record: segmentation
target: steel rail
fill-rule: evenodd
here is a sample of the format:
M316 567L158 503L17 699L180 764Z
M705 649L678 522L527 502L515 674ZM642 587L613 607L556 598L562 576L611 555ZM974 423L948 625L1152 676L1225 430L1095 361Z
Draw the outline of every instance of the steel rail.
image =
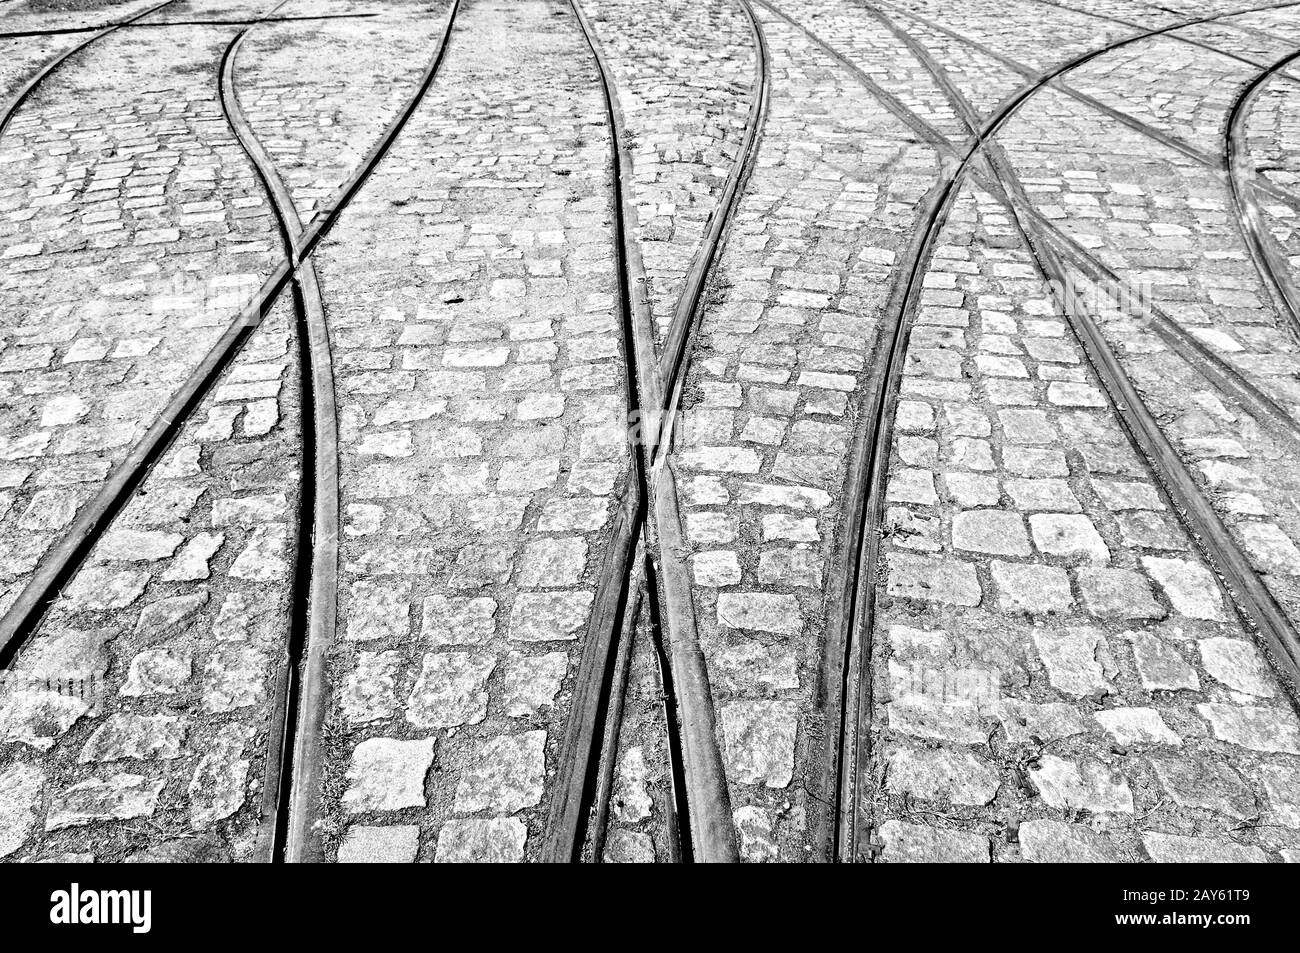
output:
M685 555L689 551L683 528L675 472L668 455L672 447L691 354L689 344L703 316L702 294L692 294L688 334L680 355L681 366L664 373L667 396L656 444L651 446L649 549L654 569L650 576L657 594L651 605L668 637L668 656L680 711L680 769L693 859L703 862L736 862L739 854L707 665L699 641L691 581ZM739 166L733 167L735 186L728 195L726 217L709 235L708 266L700 270L699 289L704 287L726 235L725 228L738 205L738 193L753 171L770 102L770 55L764 31L749 0L737 0L750 24L756 62L751 108Z
M586 840L589 809L598 783L599 761L611 699L619 640L634 597L629 588L646 511L646 487L643 457L628 427L629 479L616 517L573 688L573 699L559 756L541 859L555 864L579 861ZM659 383L656 376L653 338L640 251L634 240L636 213L627 179L631 164L626 149L622 117L610 70L596 36L577 0L570 0L570 8L591 55L600 84L609 139L609 160L613 185L613 240L618 286L617 298L621 343L627 368L626 395L630 421L637 420L639 408L658 406Z

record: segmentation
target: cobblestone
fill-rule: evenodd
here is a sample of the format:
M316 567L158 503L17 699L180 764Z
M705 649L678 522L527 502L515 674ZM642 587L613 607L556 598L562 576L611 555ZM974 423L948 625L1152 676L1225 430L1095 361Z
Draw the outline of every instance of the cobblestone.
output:
M0 196L0 246L7 265L1 284L0 379L6 410L0 457L27 462L9 504L25 515L0 531L0 610L9 608L39 558L144 430L271 267L277 248L267 206L257 193L252 170L222 119L216 86L209 77L232 30L193 30L187 43L161 43L158 32L137 28L105 37L47 80L12 119L0 149L0 162L7 170ZM130 77L141 70L161 78L143 89ZM216 215L192 215L189 206L213 202Z
M1053 821L1037 820L1026 822L1019 827L1019 837L1022 856L1026 861L1040 863L1101 863L1114 862L1117 858L1104 839L1094 834L1086 828Z
M1144 287L1152 305L1215 360L1282 407L1289 420L1294 418L1296 350L1275 319L1276 309L1257 272L1235 221L1229 198L1211 170L1165 144L1052 92L1037 96L1008 126L1001 138L1038 209L1084 247L1097 250L1123 283ZM1293 479L1289 469L1274 463L1293 452L1274 428L1262 426L1256 415L1133 319L1125 310L1101 307L1096 316L1104 334L1191 471L1276 598L1284 605L1294 604L1291 550L1300 532L1282 501ZM1224 619L1218 600L1194 601L1213 590L1199 569L1182 570L1169 556L1148 558L1151 575L1167 579L1167 597L1198 618ZM1058 151L1039 135L1045 121L1058 130L1069 127L1074 138L1070 159L1047 158ZM1071 214L1069 200L1081 196L1097 203L1087 215ZM1214 130L1216 148L1224 110L1220 103L1217 119L1188 120ZM1097 287L1086 281L1084 294L1096 300ZM1249 69L1225 85L1240 88ZM1207 53L1206 68L1211 76L1218 60ZM1135 539L1147 535L1135 524ZM1280 208L1271 197L1261 204ZM1135 56L1147 47L1135 43Z
M395 825L375 827L357 825L351 828L338 849L338 863L411 863L415 861L418 847L418 827L414 825Z
M219 854L250 859L261 820L257 798L270 737L276 649L287 639L287 525L296 504L299 466L295 334L285 308L276 308L103 537L14 666L0 704L10 717L6 738L37 746L51 777L45 848L94 842L97 856L117 860L140 845L116 820L159 815L201 832L218 825ZM255 289L281 248L251 167L221 116L215 77L222 50L235 30L180 27L193 41L166 44L167 31L131 29L100 41L47 80L5 134L7 162L40 153L43 181L66 180L60 202L33 201L36 216L14 214L30 186L10 175L6 226L40 233L44 263L59 270L6 274L7 310L47 337L12 368L45 378L41 387L25 386L45 433L37 450L56 456L26 472L25 514L40 523L20 574L7 574L13 599L42 550L49 546ZM40 289L30 283L44 273L68 278ZM146 65L155 79L144 85L130 78Z

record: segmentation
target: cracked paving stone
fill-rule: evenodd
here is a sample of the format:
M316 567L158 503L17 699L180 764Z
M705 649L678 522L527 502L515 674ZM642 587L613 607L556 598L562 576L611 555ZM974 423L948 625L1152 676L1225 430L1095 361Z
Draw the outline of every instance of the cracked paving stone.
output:
M1183 740L1168 727L1158 711L1148 708L1119 708L1096 712L1094 716L1110 737L1120 746L1126 748L1136 745L1157 744L1180 746Z
M255 735L252 726L238 724L223 725L209 741L188 788L191 824L197 830L207 829L217 822L234 814L243 805L247 792L247 777L251 762L242 755Z
M1086 732L1087 728L1082 715L1074 706L1063 703L1038 704L1012 699L1004 699L998 716L1010 742L1015 743L1032 742L1036 744L1044 744Z
M284 579L288 572L288 562L285 556L287 545L287 529L283 526L259 526L254 530L246 547L236 558L229 571L231 576L251 581L272 581Z
M1105 695L1111 691L1112 686L1105 676L1104 666L1099 656L1106 651L1105 635L1098 630L1076 629L1060 632L1052 632L1040 629L1033 632L1033 641L1047 670L1049 680L1054 688L1073 696Z
M804 621L795 596L752 592L719 594L717 607L718 621L721 626L743 630L752 630L789 635L800 635Z
M1179 652L1171 642L1149 632L1140 632L1135 635L1133 642L1134 659L1143 687L1149 691L1158 690L1174 691L1179 690L1197 691L1200 687L1200 680L1196 670Z
M1203 760L1183 761L1153 760L1152 765L1162 785L1177 804L1184 807L1205 809L1234 818L1244 819L1255 816L1258 812L1256 799L1236 772L1226 766Z
M77 574L73 582L63 590L63 603L70 611L121 609L133 603L140 597L149 581L149 573L144 571L121 571L92 567Z
M962 606L978 606L983 594L973 565L955 559L920 557L895 554L890 557L887 587L890 595Z
M778 850L774 835L772 812L755 806L749 805L735 810L733 816L738 837L740 853L744 859L750 862L768 862L778 860Z
M193 666L192 657L189 653L174 649L163 648L145 650L132 658L121 694L133 697L176 694L192 676Z
M1084 603L1090 613L1097 616L1124 619L1159 619L1165 616L1165 610L1155 602L1146 579L1139 573L1127 570L1084 567L1077 570L1076 575Z
M150 603L142 609L135 626L135 634L145 641L151 643L160 641L169 635L176 634L189 627L197 615L209 601L209 595L205 590L193 594L162 599Z
M89 706L81 699L46 690L18 690L9 692L0 708L0 727L4 741L23 743L39 751L48 750L89 710Z
M105 534L98 550L98 556L103 559L136 562L157 561L174 555L184 538L178 533L171 533L125 529L116 529Z
M618 775L613 794L613 816L616 821L629 824L635 824L650 817L653 801L648 790L649 769L645 759L645 751L640 745L634 745L627 749L620 760Z
M608 834L601 862L622 864L631 863L654 863L656 858L653 840L648 834L616 828Z
M1209 724L1216 738L1259 752L1300 754L1300 722L1288 710L1210 703L1196 705L1197 710Z
M1191 618L1220 621L1226 620L1216 581L1210 571L1195 563L1146 555L1142 561L1147 570L1161 587L1176 611Z
M1271 673L1255 647L1250 643L1240 639L1218 637L1199 640L1198 645L1203 665L1212 677L1235 691L1263 698L1273 697L1276 693Z
M259 704L265 693L263 675L268 663L266 653L248 646L228 644L219 647L210 657L204 669L202 702L205 710L212 713L223 713Z
M764 691L776 692L797 688L799 684L797 655L791 648L778 645L765 645L754 642L743 642L735 645L718 648L712 655L710 668L711 678L718 687L727 691Z
M1000 785L997 773L970 753L940 749L934 750L899 748L891 752L888 758L886 785L890 791L900 794L906 793L925 800L940 801L977 806L988 804L995 796Z
M1094 813L1115 812L1132 813L1134 809L1132 795L1127 781L1105 764L1089 761L1078 764L1053 755L1044 755L1038 767L1030 769L1029 776L1045 803L1056 808L1084 809Z
M509 717L522 717L534 715L543 707L554 706L555 700L568 669L568 657L562 653L550 653L539 656L528 656L513 652L507 659L502 702Z
M172 715L144 716L128 714L116 714L111 716L94 731L83 747L78 759L81 764L98 761L174 759L180 756L182 743L188 729L187 720Z
M1262 767L1264 785L1271 811L1271 816L1274 822L1291 828L1300 828L1300 769L1293 765L1283 764L1269 764Z

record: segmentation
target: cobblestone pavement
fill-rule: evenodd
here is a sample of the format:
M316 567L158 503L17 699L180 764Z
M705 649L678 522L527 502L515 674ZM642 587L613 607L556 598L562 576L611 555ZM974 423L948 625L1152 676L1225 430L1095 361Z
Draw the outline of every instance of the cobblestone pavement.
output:
M1243 0L663 0L15 0L0 11L0 859L97 861L1112 862L1300 861L1300 226L1300 4Z

